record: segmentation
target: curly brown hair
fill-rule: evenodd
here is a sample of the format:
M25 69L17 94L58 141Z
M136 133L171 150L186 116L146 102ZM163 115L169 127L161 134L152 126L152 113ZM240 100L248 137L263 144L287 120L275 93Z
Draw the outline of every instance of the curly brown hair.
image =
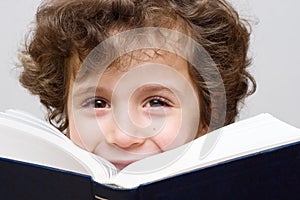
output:
M75 74L77 69L70 65L70 58L76 53L82 63L91 50L111 35L111 30L123 31L141 27L163 27L173 29L176 25L183 32L191 37L206 49L215 63L222 77L226 93L226 112L225 125L234 122L239 110L239 103L243 101L246 96L252 94L256 88L255 80L246 70L251 61L247 56L250 32L248 23L240 18L237 12L224 0L109 0L48 0L41 4L36 14L35 25L24 47L20 53L20 59L23 70L19 80L23 86L31 91L31 93L39 96L41 103L48 109L48 120L62 131L68 128L67 103L71 76ZM192 78L199 88L199 92L202 97L201 108L201 122L208 125L210 121L212 105L208 90L203 86L201 77L192 68L188 70Z

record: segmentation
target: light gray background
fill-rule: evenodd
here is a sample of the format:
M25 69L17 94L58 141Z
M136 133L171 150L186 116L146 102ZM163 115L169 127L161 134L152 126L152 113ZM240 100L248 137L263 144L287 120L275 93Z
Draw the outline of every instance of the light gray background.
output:
M249 54L254 58L250 70L255 77L258 85L257 92L247 100L240 115L241 119L247 118L263 112L268 112L282 120L300 128L300 92L299 88L300 78L300 21L300 12L298 12L300 7L300 1L294 0L230 0L240 13L242 17L250 19L253 28L251 42L251 46ZM0 20L1 27L0 34L1 38L0 57L0 88L1 96L0 111L10 108L21 109L32 113L42 119L44 111L37 97L32 96L18 84L18 70L16 70L17 56L17 50L24 39L34 17L35 11L41 0L11 0L9 1L3 1L1 5Z

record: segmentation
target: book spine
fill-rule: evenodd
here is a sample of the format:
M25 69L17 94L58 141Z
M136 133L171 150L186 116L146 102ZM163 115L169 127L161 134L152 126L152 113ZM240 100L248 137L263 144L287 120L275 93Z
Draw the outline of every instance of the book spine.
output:
M137 188L129 189L120 188L120 187L113 185L108 185L95 182L93 184L93 190L94 198L98 200L120 200L118 199L127 200L135 200L139 199L138 194L138 190Z

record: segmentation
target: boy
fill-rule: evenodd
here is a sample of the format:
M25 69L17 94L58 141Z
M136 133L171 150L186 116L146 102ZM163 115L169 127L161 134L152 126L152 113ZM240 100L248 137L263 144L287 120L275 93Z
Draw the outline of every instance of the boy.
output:
M69 0L55 1L44 1L36 14L36 25L28 44L21 54L21 60L24 70L20 77L20 82L34 94L39 95L41 101L48 110L50 122L56 125L59 130L64 131L78 145L109 160L120 169L135 161L154 154L168 150L186 143L210 131L233 122L238 114L238 103L255 91L255 82L246 69L250 62L247 56L249 32L232 7L225 0L190 0L186 1L168 0L164 1L156 0L114 0L110 1L100 0ZM252 90L248 90L249 80L253 85Z

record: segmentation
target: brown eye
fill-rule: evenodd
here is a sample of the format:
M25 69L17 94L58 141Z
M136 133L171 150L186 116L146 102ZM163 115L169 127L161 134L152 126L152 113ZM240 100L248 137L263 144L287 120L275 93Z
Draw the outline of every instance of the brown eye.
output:
M149 105L152 107L159 107L166 106L166 103L157 99L152 99L154 100L149 101Z
M108 108L109 107L108 103L100 99L95 99L94 102L94 108Z
M145 105L145 107L169 107L172 105L168 102L169 101L161 97L156 97L154 98L153 98L148 101L147 102Z
M86 107L98 109L103 109L110 108L110 105L107 103L108 102L100 98L93 98L88 100L83 104L83 107Z

